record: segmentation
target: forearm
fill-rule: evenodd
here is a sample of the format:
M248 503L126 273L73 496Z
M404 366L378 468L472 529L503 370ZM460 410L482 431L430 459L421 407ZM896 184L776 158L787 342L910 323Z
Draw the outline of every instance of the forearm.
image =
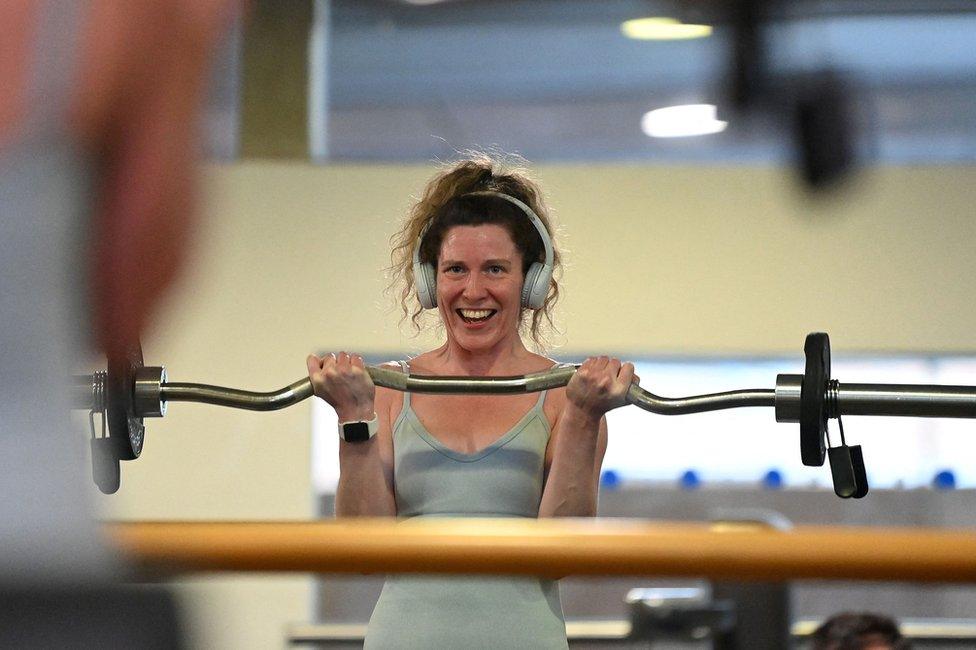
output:
M600 429L601 418L584 412L568 404L556 426L554 433L554 446L551 464L539 509L539 517L588 517L596 515L599 480Z
M389 482L380 453L380 436L375 436L368 441L359 443L339 442L340 477L337 489L335 507L336 517L372 517L395 516L396 510L392 486Z

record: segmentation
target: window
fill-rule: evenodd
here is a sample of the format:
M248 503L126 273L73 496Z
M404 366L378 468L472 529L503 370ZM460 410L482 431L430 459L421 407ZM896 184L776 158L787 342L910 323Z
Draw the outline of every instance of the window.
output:
M763 111L747 117L731 114L727 92L732 47L729 25L705 8L683 17L716 24L708 37L683 40L633 40L620 28L628 19L675 13L670 5L619 0L586 3L570 0L495 3L463 2L424 3L333 0L317 3L310 68L312 149L315 160L418 161L452 157L457 149L496 147L521 154L533 161L630 161L777 164L790 160L792 149L790 119L797 84L810 88L812 80L829 69L848 80L854 147L868 159L891 164L976 161L976 48L972 48L976 12L958 3L951 10L907 11L878 4L871 10L821 2L788 7L769 29L766 56L779 93ZM650 110L682 104L717 104L720 119L730 123L722 134L668 139L648 138L641 131L641 117Z
M609 413L610 440L603 468L624 482L647 482L676 485L684 473L692 470L703 485L718 485L724 482L761 484L767 472L778 471L785 487L831 487L830 467L805 467L800 460L798 423L776 423L773 408L744 408L678 416L660 416L629 405ZM871 488L913 488L931 485L938 471L952 471L957 487L976 487L976 420L952 419L850 416L843 418L848 445L861 445ZM757 359L646 359L635 363L643 387L664 398L751 388L775 388L776 374L803 374L802 358ZM865 357L832 360L832 375L841 382L968 385L976 384L976 358L915 356ZM331 407L317 399L313 408L313 483L318 494L333 494L338 478L336 419ZM832 445L838 445L840 438L836 420L829 421Z

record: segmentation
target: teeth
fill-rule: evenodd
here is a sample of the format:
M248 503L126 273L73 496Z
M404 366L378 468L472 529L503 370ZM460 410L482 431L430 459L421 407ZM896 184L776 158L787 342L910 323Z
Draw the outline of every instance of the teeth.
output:
M458 311L464 318L471 319L481 319L486 318L491 315L493 310L468 310L462 309Z

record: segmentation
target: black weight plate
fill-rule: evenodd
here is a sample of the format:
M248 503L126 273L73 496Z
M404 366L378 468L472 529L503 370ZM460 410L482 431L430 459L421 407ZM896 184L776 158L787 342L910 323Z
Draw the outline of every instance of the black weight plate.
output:
M823 466L826 451L825 438L827 423L826 394L827 384L830 378L830 353L829 338L826 333L810 333L806 339L804 349L806 357L805 371L801 386L800 421L800 432L801 456L803 464L809 466Z
M135 416L134 399L135 371L143 366L142 346L136 343L128 347L123 357L108 358L108 370L106 382L106 413L110 438L115 442L115 448L120 460L133 460L141 454L144 438L144 426L142 418Z

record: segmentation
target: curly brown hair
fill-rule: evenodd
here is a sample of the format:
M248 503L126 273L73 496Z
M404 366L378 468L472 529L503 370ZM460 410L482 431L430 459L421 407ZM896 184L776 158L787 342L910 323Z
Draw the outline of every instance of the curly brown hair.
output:
M393 292L399 287L398 302L402 313L401 324L409 318L416 335L421 331L421 318L424 311L416 296L413 263L414 250L425 227L430 226L424 237L420 253L421 261L435 264L443 236L449 227L463 223L496 223L506 228L523 257L523 274L534 261L541 261L542 247L538 233L524 215L512 218L510 209L488 209L476 217L459 220L444 213L457 214L458 198L473 192L492 191L509 195L527 204L536 214L554 241L554 228L540 188L529 176L524 166L526 161L511 155L501 157L481 152L466 152L464 159L448 165L428 182L421 196L408 211L399 230L391 238L391 266L387 269L390 280L388 291ZM527 326L532 340L540 351L546 349L549 333L554 331L553 310L559 296L558 282L562 269L560 252L553 240L553 277L543 305L539 310L522 310L520 332ZM526 317L525 311L532 311L531 319Z
M833 616L819 626L813 633L811 650L862 650L869 647L873 648L882 643L892 650L911 650L911 643L903 637L895 620L885 615L869 612L844 612Z

